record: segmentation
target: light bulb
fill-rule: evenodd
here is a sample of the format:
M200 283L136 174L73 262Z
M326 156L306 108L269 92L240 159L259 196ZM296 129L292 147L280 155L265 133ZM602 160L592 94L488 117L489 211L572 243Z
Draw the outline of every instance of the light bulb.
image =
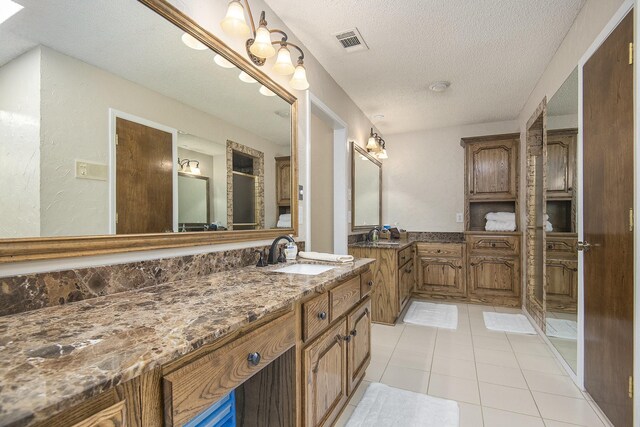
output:
M275 73L282 75L289 75L291 74L296 70L291 60L291 54L288 48L283 44L278 51L277 58L275 63L272 68Z
M253 43L250 47L250 52L257 57L265 59L269 58L275 55L275 49L272 44L271 40L271 36L269 30L263 25L257 29L255 39Z
M296 67L292 78L289 83L292 88L298 90L305 90L309 88L309 83L306 76L306 71L303 64L299 63Z
M225 17L221 22L221 26L224 32L231 36L238 37L248 37L250 34L250 29L246 22L245 18L244 9L240 1L236 0L229 1L227 12Z
M194 167L191 168L191 173L195 175L200 175L201 173L201 172L198 166Z
M208 49L207 46L189 34L188 33L184 33L181 38L184 44L190 48L194 49L195 50L204 50Z
M245 72L243 71L241 71L239 75L239 79L244 82L247 83L256 83L257 81L252 77Z
M235 65L222 56L218 54L216 54L214 58L214 62L221 67L226 68L235 68Z
M385 148L384 147L378 155L377 154L378 159L388 159L388 156Z
M260 93L265 96L271 97L276 95L275 93L263 85L262 85L259 90Z

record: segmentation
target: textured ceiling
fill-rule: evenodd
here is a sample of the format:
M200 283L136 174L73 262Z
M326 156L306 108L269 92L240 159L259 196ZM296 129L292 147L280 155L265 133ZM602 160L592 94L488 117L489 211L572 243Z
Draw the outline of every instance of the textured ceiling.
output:
M24 9L0 26L0 66L32 48L41 44L134 82L233 124L278 144L288 144L290 139L290 120L274 113L289 110L289 104L277 97L266 97L258 93L259 85L243 83L238 79L239 69L223 69L213 62L214 53L210 51L197 51L186 47L180 39L183 32L135 0L19 0Z
M386 134L457 125L515 119L518 115L532 90L569 29L586 0L364 0L354 1L332 0L266 0L271 7L367 115L384 114L385 118L375 124ZM356 26L371 50L352 53L345 52L331 34ZM450 80L452 86L444 93L434 93L428 90L429 83L439 80ZM313 91L313 76L309 77Z
M554 116L573 115L578 114L578 69L576 68L551 98L548 103L547 108L547 116Z

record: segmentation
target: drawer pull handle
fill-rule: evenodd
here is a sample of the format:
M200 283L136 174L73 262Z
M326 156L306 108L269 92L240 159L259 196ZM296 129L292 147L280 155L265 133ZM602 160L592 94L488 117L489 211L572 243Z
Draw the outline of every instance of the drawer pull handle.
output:
M553 245L552 244L548 244L550 245L547 245L547 249L553 250L551 249L553 249Z
M459 266L456 268L461 269L462 269L462 266ZM473 264L472 263L472 265L473 265Z
M495 248L496 247L496 243L491 243L491 247Z
M368 286L371 287L372 287L374 283L373 280L369 280L368 282Z
M441 250L439 249L435 252L440 253L441 253Z
M350 342L352 337L350 336L352 335L347 335L341 338L343 339L343 340L348 343Z
M364 311L365 315L369 315L369 309L367 308L366 307Z
M354 337L357 336L357 330L355 329L351 331L350 334L350 335Z
M326 320L327 318L327 313L323 311L323 312L318 313L318 318L321 320Z
M259 352L252 352L251 354L250 352L247 358L247 359L250 365L255 366L256 366L260 363L261 359L261 356Z

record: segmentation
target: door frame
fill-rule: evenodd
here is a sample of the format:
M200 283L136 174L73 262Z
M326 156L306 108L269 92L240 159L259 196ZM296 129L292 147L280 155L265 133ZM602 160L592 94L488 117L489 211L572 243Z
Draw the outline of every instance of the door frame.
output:
M578 240L583 241L584 237L583 148L584 121L583 116L583 86L584 82L583 69L585 64L621 22L633 7L636 0L625 0L603 29L578 61L578 132L576 148L577 188L577 224ZM578 252L578 337L577 378L578 386L584 391L584 328L585 324L584 311L584 252ZM638 365L639 333L638 304L639 298L637 289L640 278L637 267L639 263L638 244L638 221L636 216L634 227L634 254L635 258L634 273L635 277L634 284L634 377L639 379L640 369ZM639 163L636 149L634 150L635 162L635 181L637 190ZM634 399L634 420L636 420L639 408L638 403L639 399ZM637 381L634 381L634 395L640 391ZM637 211L639 201L636 193L634 197L634 204ZM638 125L637 119L634 124L637 139ZM633 12L638 13L637 9Z
M178 130L129 113L123 112L113 108L109 108L108 156L109 162L108 166L109 172L108 184L109 186L109 201L108 214L109 220L108 229L109 234L116 235L116 121L118 118L130 121L168 133L172 134L172 162L173 166L172 170L173 206L172 220L174 233L178 231L178 168L175 167L178 161L177 146L177 142Z

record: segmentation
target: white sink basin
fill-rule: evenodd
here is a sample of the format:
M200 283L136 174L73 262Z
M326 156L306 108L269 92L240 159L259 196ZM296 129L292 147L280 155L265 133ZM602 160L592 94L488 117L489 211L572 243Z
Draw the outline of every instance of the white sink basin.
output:
M317 275L326 272L337 267L332 266L320 265L312 264L292 264L285 267L274 270L275 272L295 274L310 275Z

